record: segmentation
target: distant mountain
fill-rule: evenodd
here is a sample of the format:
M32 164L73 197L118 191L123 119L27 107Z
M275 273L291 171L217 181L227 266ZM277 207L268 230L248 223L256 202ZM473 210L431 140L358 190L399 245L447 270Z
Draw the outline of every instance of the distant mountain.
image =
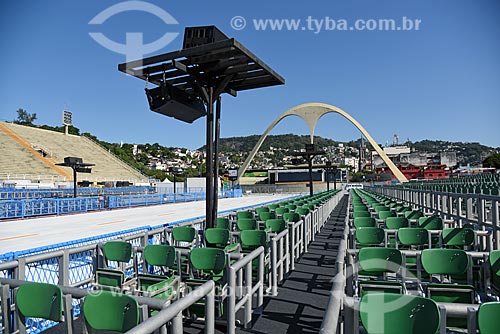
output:
M457 155L457 162L462 165L467 164L475 165L480 164L484 159L492 154L500 152L500 148L495 148L486 146L479 143L473 143L453 142L437 140L425 140L416 142L409 142L402 144L409 146L413 152L424 152L433 153L454 151ZM269 151L271 147L281 149L285 151L290 151L303 149L310 141L310 137L306 135L283 134L285 135L271 135L267 137L259 151L264 152ZM250 135L252 136L220 138L220 152L226 154L243 153L244 156L252 150L260 137L259 135ZM317 136L315 136L314 141L316 148L320 150L324 148L333 146L337 147L341 143L346 147L360 148L360 140L346 142L340 142ZM372 151L371 145L365 141L364 146ZM205 150L204 146L198 150Z
M277 148L290 151L304 149L305 145L310 143L310 135L304 135L284 134L282 135L269 135L265 140L260 149L260 151L266 151L270 150L270 147ZM220 138L219 151L225 153L250 152L259 140L260 135L249 135L251 136L239 137ZM338 145L340 143L329 139L324 138L315 135L314 139L315 147L318 149L325 147ZM205 146L198 149L200 150L204 150Z

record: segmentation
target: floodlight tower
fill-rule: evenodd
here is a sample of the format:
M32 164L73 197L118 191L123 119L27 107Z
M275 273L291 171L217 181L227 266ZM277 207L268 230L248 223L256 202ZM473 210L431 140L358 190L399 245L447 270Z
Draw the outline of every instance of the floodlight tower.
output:
M238 91L284 84L285 80L234 38L229 38L214 26L204 26L200 27L187 27L184 34L183 49L126 63L120 64L118 70L141 79L158 87L145 90L151 110L182 121L190 123L201 117L206 116L206 228L214 227L217 214L218 198L218 148L220 132L221 97L224 92L236 97Z

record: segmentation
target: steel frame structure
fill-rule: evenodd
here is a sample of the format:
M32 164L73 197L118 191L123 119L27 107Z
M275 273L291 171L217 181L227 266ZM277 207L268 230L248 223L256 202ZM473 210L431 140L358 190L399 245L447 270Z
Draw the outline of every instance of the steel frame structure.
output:
M217 214L218 172L218 148L220 132L221 94L226 93L236 97L238 91L284 84L285 80L261 60L235 39L232 38L150 57L118 65L118 70L148 82L158 85L171 85L189 94L200 97L207 104L206 137L206 189L207 193L206 210L207 228L214 227L215 218Z

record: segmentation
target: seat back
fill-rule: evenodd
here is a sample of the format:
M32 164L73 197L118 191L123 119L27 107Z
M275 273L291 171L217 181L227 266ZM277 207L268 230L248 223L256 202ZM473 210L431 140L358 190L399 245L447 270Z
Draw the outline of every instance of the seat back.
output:
M304 216L308 214L309 214L310 210L308 208L300 207L302 208L297 208L295 211L295 213L299 213L297 214L302 215Z
M273 219L276 218L276 214L273 212L261 212L260 214L259 212L259 217L260 221L265 221L269 219Z
M172 235L174 240L177 242L193 242L195 239L196 235L196 231L194 227L190 226L175 226L172 231Z
M402 245L411 246L418 246L425 245L429 243L429 238L428 231L423 228L400 228L398 231L398 237L399 241Z
M440 314L438 306L433 300L417 296L401 294L387 293L377 293L373 293L365 294L361 299L359 311L362 324L368 333L373 333L396 334L402 333L409 334L435 334L438 330L440 326Z
M17 291L15 304L17 311L22 318L41 318L59 322L62 318L63 308L63 298L61 289L55 285L44 283L29 282L21 285Z
M239 231L251 230L255 230L257 227L257 222L255 219L249 218L242 218L237 220L237 226Z
M403 217L387 217L385 221L385 224L388 229L397 229L404 228L409 226L409 223L407 219Z
M385 234L383 228L373 227L361 227L356 229L356 239L359 244L364 245L378 245L384 242L385 238Z
M259 207L255 209L255 211L258 215L259 214L263 212L270 212L270 208L268 207Z
M500 250L491 250L490 253L489 257L488 262L490 268L491 282L499 291L500 289Z
M419 218L419 226L428 230L439 230L443 229L443 223L441 218L437 216L432 216L428 217L423 217Z
M366 247L359 250L358 261L360 268L363 272L372 273L381 273L388 272L397 273L401 267L402 261L402 253L397 249L392 248L372 247Z
M225 217L218 217L216 221L216 228L224 228L229 230L231 226L230 227L230 223L229 218Z
M415 210L411 211L406 211L404 214L404 216L408 219L418 219L422 217L423 217L423 213L419 210Z
M123 241L109 241L104 244L103 249L104 256L107 260L125 263L128 263L132 257L132 246L130 243Z
M442 235L443 245L450 246L461 246L459 247L468 246L474 244L475 235L473 230L469 228L447 228L442 230Z
M296 222L300 221L300 214L295 212L288 212L283 214L283 220L286 222Z
M355 217L353 223L356 228L363 227L376 227L376 222L374 218L370 217Z
M267 244L267 234L265 231L259 230L245 230L240 233L240 237L241 243L243 248L249 249L256 248L260 246L264 246L264 248Z
M277 208L275 211L276 215L284 215L282 214L286 213L290 211L288 208L284 207L279 207L281 208Z
M354 211L353 213L353 217L355 218L366 217L371 217L371 215L369 211Z
M277 233L284 231L286 228L286 224L284 220L282 219L270 219L266 221L266 230L267 228L270 232Z
M229 241L230 235L229 231L227 229L219 228L209 228L205 230L205 240L208 247L223 248L227 245Z
M480 305L477 316L478 320L478 328L481 334L495 334L499 332L500 324L500 302L488 302Z
M457 275L465 273L469 267L469 257L465 251L452 249L424 249L421 254L421 261L423 269L430 274Z
M396 213L393 211L379 211L378 214L378 218L380 219L384 219L384 220L389 217L396 217Z
M222 272L225 267L226 263L226 258L224 250L217 248L205 247L207 248L195 248L190 251L189 256L191 265L197 270L201 270L205 272L210 272L214 274L218 274Z
M244 218L248 218L246 219L253 218L254 218L254 216L252 212L248 211L241 211L237 212L237 218L238 220Z
M137 301L131 296L114 292L101 291L97 294L90 294L85 297L83 305L83 310L85 321L85 325L90 333L95 333L101 331L111 331L123 333L138 325L139 321L139 309Z
M144 257L147 263L150 265L169 268L175 264L176 256L176 251L174 246L159 244L152 245L147 245L144 250Z

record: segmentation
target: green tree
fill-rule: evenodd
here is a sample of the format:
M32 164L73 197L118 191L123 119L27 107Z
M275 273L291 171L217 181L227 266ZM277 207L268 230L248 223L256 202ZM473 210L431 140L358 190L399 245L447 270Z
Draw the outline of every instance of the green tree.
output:
M18 124L27 125L33 125L33 123L36 119L37 117L36 113L31 114L26 111L25 109L19 108L17 111L18 116L14 123Z
M483 167L493 167L497 169L500 169L500 153L496 153L487 157L483 162Z

